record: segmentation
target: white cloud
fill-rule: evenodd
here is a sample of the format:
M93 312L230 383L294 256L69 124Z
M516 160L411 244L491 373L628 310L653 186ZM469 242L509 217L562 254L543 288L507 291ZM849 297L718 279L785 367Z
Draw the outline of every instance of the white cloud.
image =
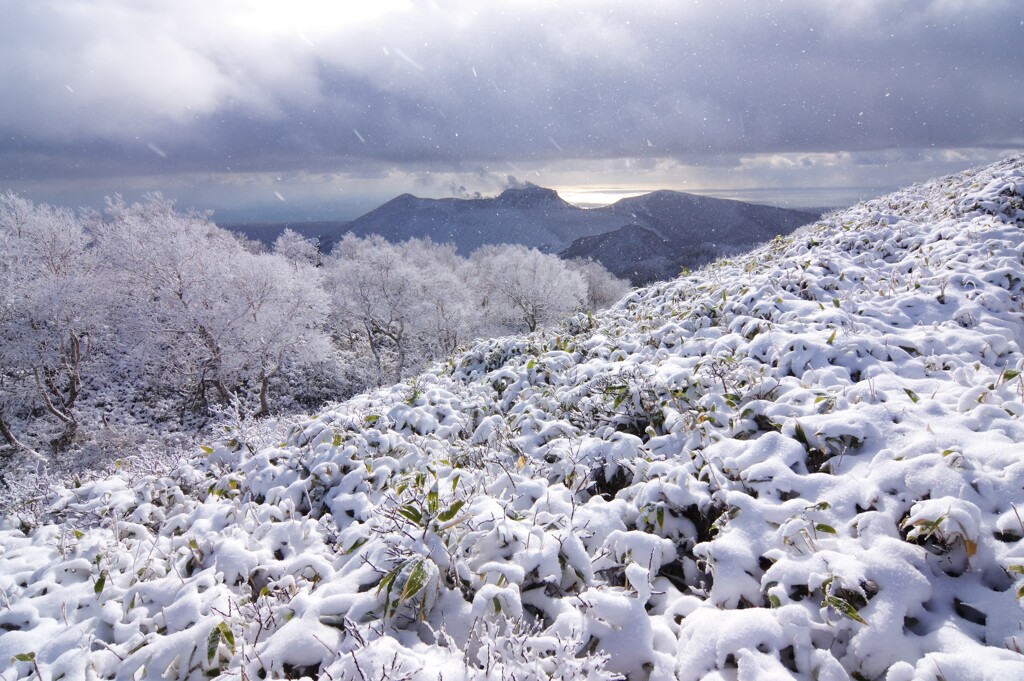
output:
M775 170L786 169L812 169L824 167L849 166L852 160L852 155L844 150L837 152L805 153L781 153L744 156L740 158L739 169L744 170L769 169Z
M829 181L841 181L846 168L879 160L877 149L994 149L1022 144L1024 98L1016 47L1020 7L1007 0L970 4L952 0L924 0L913 13L887 0L789 0L782 2L633 3L577 0L561 3L382 0L358 5L327 0L278 3L259 0L37 0L6 4L0 34L0 183L23 183L36 178L165 176L199 172L325 172L379 179L383 167L414 174L425 168L458 174L482 166L527 176L506 166L562 169L571 177L591 172L691 184L718 173L722 158L732 158L728 173L757 179L822 171Z

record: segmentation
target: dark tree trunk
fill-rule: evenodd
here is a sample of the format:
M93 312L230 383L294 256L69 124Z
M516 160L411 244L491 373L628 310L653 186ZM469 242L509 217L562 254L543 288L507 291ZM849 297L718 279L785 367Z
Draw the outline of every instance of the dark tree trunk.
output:
M259 396L260 410L254 415L257 417L264 417L269 416L270 413L268 395L269 391L269 384L270 376L261 372L260 379L260 387Z
M383 385L384 381L384 373L380 349L375 337L375 333L373 327L370 323L365 323L364 326L366 330L369 347L374 358L377 371L378 383Z
M12 450L26 453L38 458L42 458L35 450L21 442L13 433L10 428L8 423L4 419L2 413L0 413L0 434Z

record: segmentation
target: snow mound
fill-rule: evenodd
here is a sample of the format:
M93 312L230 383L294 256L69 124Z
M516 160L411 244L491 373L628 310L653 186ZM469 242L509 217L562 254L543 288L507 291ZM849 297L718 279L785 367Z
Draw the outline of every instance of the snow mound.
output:
M999 679L1023 677L1024 513L1024 159L1017 157L860 204L751 253L661 286L635 291L603 316L572 318L556 331L488 341L409 383L353 399L293 428L269 448L235 440L213 443L168 476L117 474L56 490L43 523L8 516L0 532L0 659L11 662L0 678L98 678L565 679Z

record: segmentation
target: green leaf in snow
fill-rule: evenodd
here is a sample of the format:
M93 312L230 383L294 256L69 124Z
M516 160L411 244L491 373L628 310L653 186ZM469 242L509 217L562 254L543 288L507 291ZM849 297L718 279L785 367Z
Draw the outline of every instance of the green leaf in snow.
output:
M867 621L862 618L854 606L844 599L833 595L830 595L825 597L825 604L834 609L842 615L859 623L867 625Z
M465 504L465 500L456 500L446 510L438 515L438 520L445 522L452 520Z
M795 422L794 433L795 439L802 444L806 446L810 443L809 442L805 432L801 424L797 421Z
M229 626L222 620L217 626L217 630L221 633L223 639L228 645L233 656L235 652L235 638L233 633Z
M222 633L219 627L214 627L210 632L207 641L207 652L208 662L212 662L216 656L219 645L222 637Z
M422 513L411 504L407 504L398 508L397 512L404 517L416 524L422 526L423 522Z

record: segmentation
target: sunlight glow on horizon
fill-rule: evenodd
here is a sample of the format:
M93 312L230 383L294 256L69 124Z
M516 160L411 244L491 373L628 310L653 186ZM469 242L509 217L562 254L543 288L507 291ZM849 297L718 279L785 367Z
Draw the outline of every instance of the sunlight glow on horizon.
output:
M564 189L556 189L561 198L572 205L582 208L594 208L613 204L621 199L638 196L655 191L651 189L617 189L611 188L589 189L582 187L572 187Z

